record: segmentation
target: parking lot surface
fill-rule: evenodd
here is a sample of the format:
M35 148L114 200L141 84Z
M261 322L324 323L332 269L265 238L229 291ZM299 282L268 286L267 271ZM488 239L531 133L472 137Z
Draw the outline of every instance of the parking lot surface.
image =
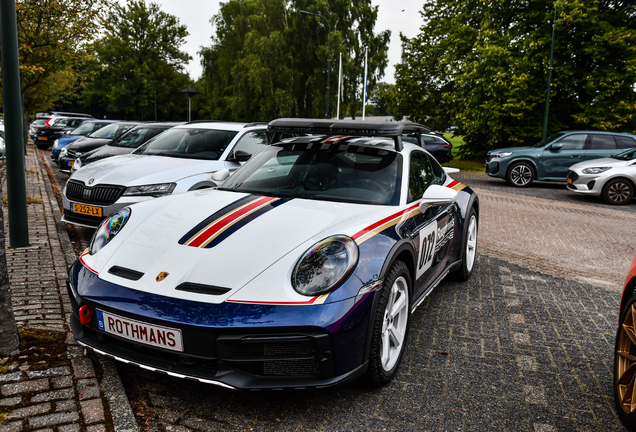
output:
M623 430L613 411L612 378L613 349L621 287L636 250L636 201L624 207L609 206L596 199L568 193L562 184L538 183L527 189L517 189L479 173L459 173L452 176L474 188L479 193L481 208L478 259L473 277L467 283L443 282L411 317L409 341L398 378L384 389L372 389L359 382L337 389L308 392L266 392L244 393L167 377L130 366L118 365L141 430L179 431L200 430L400 430L499 430L522 431ZM76 229L77 249L84 248L93 230Z

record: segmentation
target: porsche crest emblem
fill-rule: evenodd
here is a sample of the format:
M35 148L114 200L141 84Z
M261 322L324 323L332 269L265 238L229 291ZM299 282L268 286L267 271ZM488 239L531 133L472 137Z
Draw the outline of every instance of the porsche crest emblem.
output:
M165 279L169 274L170 273L165 272L161 272L157 275L156 280L158 282L159 282Z

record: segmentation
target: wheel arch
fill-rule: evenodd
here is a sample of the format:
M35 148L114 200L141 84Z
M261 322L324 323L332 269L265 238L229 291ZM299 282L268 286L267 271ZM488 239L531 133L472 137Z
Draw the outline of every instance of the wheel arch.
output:
M412 244L410 239L404 239L395 244L389 253L382 267L380 275L380 279L384 278L395 261L400 260L407 266L411 280L411 294L413 289L413 285L415 281L416 252Z
M636 193L636 184L633 180L628 177L624 175L618 175L618 176L608 179L603 186L604 191L608 184L616 180L621 180L625 181L631 185L635 190Z
M636 289L636 276L634 276L626 283L625 288L623 292L619 309L618 325L620 328L620 324L622 321L625 307L628 301L630 300Z
M520 158L513 160L509 162L506 169L505 176L507 178L510 171L512 167L516 164L520 162L525 162L529 163L532 167L535 173L535 179L539 178L538 177L538 167L535 161L529 158L525 157L520 157Z

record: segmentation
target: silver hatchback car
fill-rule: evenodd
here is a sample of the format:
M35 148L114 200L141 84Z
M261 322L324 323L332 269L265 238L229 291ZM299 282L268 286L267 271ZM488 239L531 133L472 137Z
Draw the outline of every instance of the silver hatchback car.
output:
M586 194L594 196L602 196L605 202L616 205L628 204L633 199L636 186L636 147L609 158L595 159L578 163L569 168L567 180L567 187L570 191L581 194Z

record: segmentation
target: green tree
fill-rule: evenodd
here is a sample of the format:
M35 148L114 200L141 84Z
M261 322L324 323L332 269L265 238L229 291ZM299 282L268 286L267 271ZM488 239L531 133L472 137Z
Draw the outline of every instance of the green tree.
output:
M158 112L158 119L183 119L187 106L184 96L178 92L188 85L188 76L183 72L184 66L191 58L186 52L179 50L188 34L186 26L179 24L178 18L160 10L160 6L154 3L147 4L142 0L129 2L124 6L116 5L108 16L109 23L105 36L95 44L95 61L88 65L91 78L87 83L81 101L86 105L95 105L104 107L109 117L133 118L149 120L154 118L155 90Z
M234 119L236 107L236 94L235 79L239 73L239 113L242 120L268 120L278 117L323 117L325 109L328 49L328 28L324 20L298 12L303 10L326 17L331 28L330 113L335 114L337 89L336 85L339 53L343 53L344 90L341 112L355 113L362 106L361 95L365 48L369 51L369 89L373 87L387 65L387 54L390 31L374 34L374 27L377 17L377 7L372 6L370 0L342 0L310 2L306 0L231 0L222 4L220 12L211 20L216 29L212 46L201 49L206 97L200 114L220 119ZM237 53L240 62L237 71Z
M395 115L426 123L435 129L444 130L451 124L457 125L465 140L467 153L477 156L492 148L510 145L527 145L539 141L542 129L553 16L555 4L551 1L518 2L459 0L435 0L422 11L424 22L419 35L412 39L402 38L405 48L405 64L396 66L396 91L389 103ZM549 122L549 134L564 129L592 129L636 132L636 5L614 0L561 0L556 3L557 10L555 54Z
M21 74L25 107L28 113L50 108L54 101L62 95L71 93L78 89L84 77L80 72L81 66L90 56L90 45L102 30L105 22L105 15L112 6L112 0L21 0L16 3L16 8Z

